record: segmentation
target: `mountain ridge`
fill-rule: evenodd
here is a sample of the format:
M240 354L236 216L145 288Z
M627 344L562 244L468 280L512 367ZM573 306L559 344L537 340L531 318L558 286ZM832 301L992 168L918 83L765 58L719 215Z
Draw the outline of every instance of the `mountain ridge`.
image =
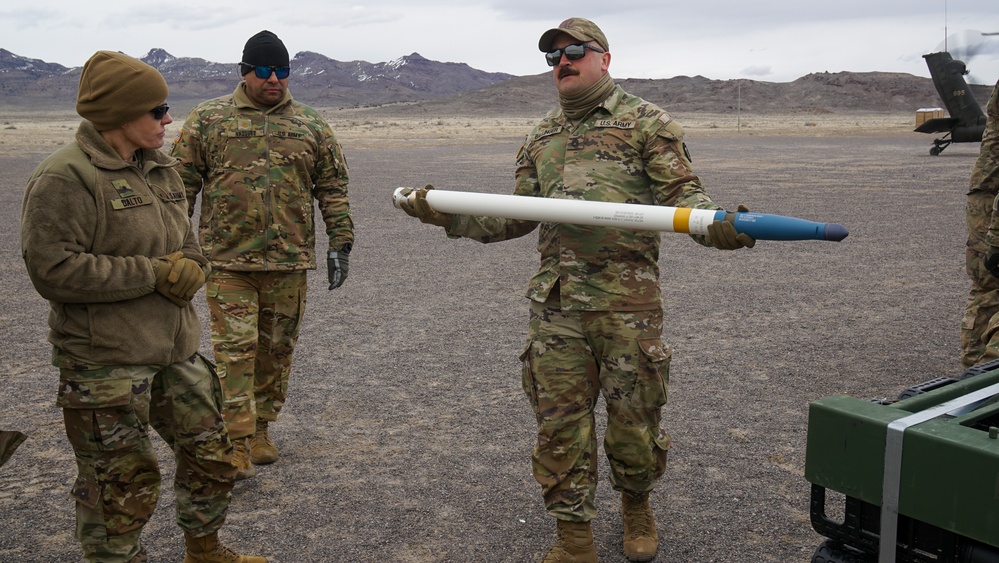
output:
M411 102L452 95L510 79L513 75L480 71L462 63L444 63L428 60L416 52L385 63L369 63L365 61L340 62L315 52L301 51L292 58L292 90L295 97L307 103L329 107L371 106L388 103ZM21 56L0 47L0 94L6 102L18 105L69 103L74 101L82 67L69 67ZM239 79L236 63L217 63L198 58L175 57L163 49L155 48L139 59L160 71L169 83L171 100L198 101L231 93Z
M339 61L314 52L301 51L292 58L291 90L296 99L314 106L328 108L373 108L390 115L510 115L539 116L557 102L550 73L520 76L477 70L466 64L433 61L415 53L387 62ZM908 113L924 107L938 107L942 103L930 79L905 73L844 71L811 73L791 82L778 83L746 79L715 80L700 76L678 76L666 79L617 79L625 90L675 112L820 114L854 112ZM24 57L0 48L0 101L14 107L72 108L82 67L72 67ZM161 71L170 86L170 102L180 107L188 107L200 101L230 93L238 81L237 63L219 63L191 57L175 57L162 48L154 48L140 59ZM979 105L986 103L992 86L973 85L969 87Z

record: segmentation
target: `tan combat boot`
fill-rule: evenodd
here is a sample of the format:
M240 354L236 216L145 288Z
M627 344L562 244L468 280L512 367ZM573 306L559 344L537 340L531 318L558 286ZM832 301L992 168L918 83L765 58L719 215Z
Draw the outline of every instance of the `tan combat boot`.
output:
M647 562L653 560L658 548L658 537L653 513L647 493L636 496L626 493L622 493L622 504L621 511L624 527L624 552L629 561Z
M185 531L186 555L183 563L267 563L266 558L261 557L240 555L220 542L218 538L217 532L206 536L195 538Z
M250 438L250 444L249 448L251 461L255 464L267 464L274 463L278 458L278 451L268 434L268 421L258 419L256 422L255 434Z
M561 520L557 520L557 530L558 538L554 546L550 549L542 560L542 563L597 563L597 554L593 540L590 522L573 522Z
M256 471L251 462L248 447L249 438L240 438L233 440L234 450L232 460L233 464L238 469L235 477L237 481L255 477Z

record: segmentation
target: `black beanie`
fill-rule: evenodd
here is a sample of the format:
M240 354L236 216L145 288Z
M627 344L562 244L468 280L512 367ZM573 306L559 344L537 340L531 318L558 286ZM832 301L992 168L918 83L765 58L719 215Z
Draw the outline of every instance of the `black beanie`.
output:
M256 65L282 67L290 65L288 52L282 41L272 32L264 30L248 39L244 48L241 62L250 65Z

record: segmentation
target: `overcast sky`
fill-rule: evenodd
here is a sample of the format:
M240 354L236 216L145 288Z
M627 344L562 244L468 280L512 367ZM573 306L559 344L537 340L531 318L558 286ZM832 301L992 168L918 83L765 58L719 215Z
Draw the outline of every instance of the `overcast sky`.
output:
M528 0L467 0L415 2L400 0L368 0L354 4L327 0L243 1L182 0L160 3L113 0L9 0L0 7L0 47L19 55L71 67L80 66L96 50L111 49L141 58L152 48L162 48L177 57L196 57L220 63L238 63L246 38L264 28L279 34L292 54L310 50L340 61L387 62L415 52L434 61L464 63L481 70L528 76L549 71L537 47L538 36L570 15L594 20L607 35L612 52L611 75L617 78L664 78L699 75L714 79L744 78L786 83L813 72L886 71L929 76L922 54L947 49L966 61L976 83L994 84L999 78L999 36L983 37L981 32L999 32L999 0L841 0L830 2L775 0L695 0L684 2L665 0L578 0L569 4ZM959 50L970 43L982 49L974 58L960 55Z

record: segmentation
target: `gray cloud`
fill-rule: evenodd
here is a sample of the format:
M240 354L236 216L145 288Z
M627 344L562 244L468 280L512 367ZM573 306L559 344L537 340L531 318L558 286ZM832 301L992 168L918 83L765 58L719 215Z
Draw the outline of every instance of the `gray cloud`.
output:
M748 76L762 77L774 74L771 66L763 65L757 65L744 68L739 72L743 75Z

